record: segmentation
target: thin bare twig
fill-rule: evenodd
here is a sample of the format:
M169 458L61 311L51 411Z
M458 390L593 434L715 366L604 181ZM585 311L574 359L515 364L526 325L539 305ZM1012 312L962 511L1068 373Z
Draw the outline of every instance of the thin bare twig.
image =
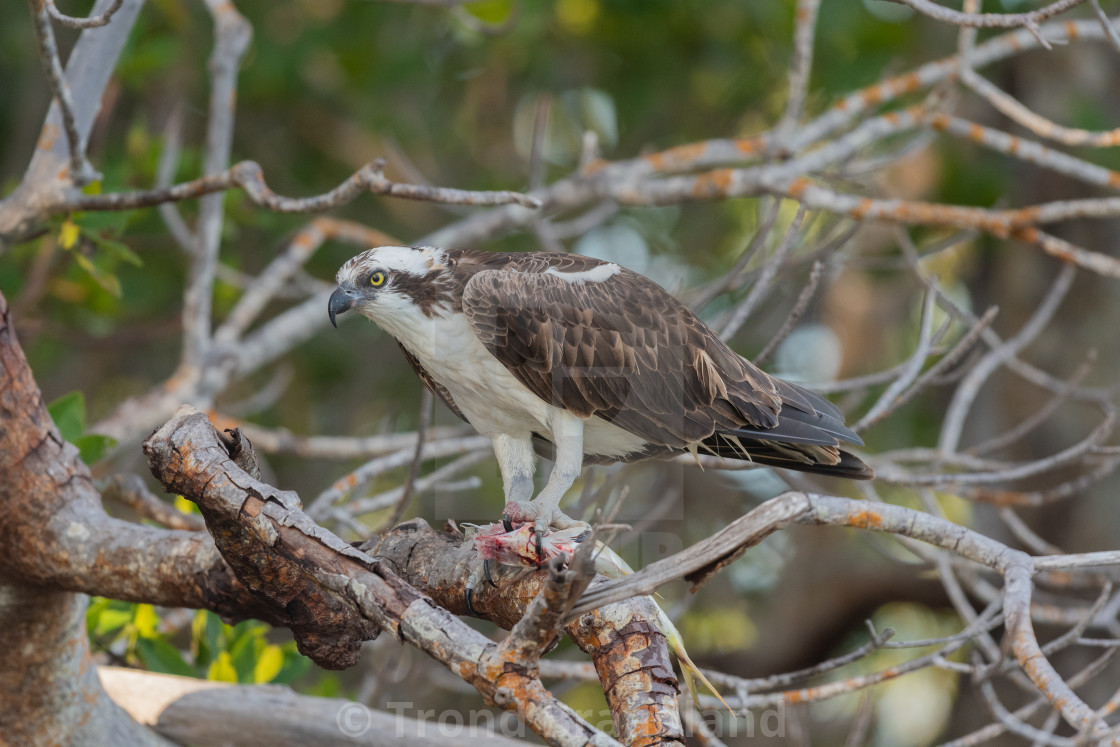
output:
M852 428L858 433L885 416L901 397L903 393L918 377L930 354L933 338L933 313L936 296L935 288L930 288L927 292L923 303L919 326L919 341L914 351L898 375L878 400ZM931 281L936 285L936 278Z
M84 18L79 18L66 15L57 9L55 0L43 0L51 19L69 28L84 29L100 27L108 24L116 12L121 8L124 0L112 0L112 4L101 13Z
M431 391L425 388L421 396L421 402L416 437L416 443L407 476L401 490L399 499L382 527L382 531L392 528L400 521L412 497L420 467L422 451L426 440L427 430L431 420L434 404L434 398Z
M1102 9L1098 0L1090 0L1091 5L1111 45L1118 51L1120 51L1120 32L1118 32L1113 22Z
M997 14L993 13L967 13L944 7L929 0L892 0L906 5L936 20L972 28L1006 28L1025 27L1037 33L1039 23L1062 13L1085 2L1085 0L1060 0L1037 10L1026 13Z
M134 474L117 474L98 485L103 501L122 505L132 509L142 516L170 529L193 531L201 531L206 528L202 517L196 514L187 514L180 512L150 491L139 476Z
M308 514L315 518L340 499L349 494L360 485L368 482L384 472L409 465L413 460L414 448L407 448L391 454L373 459L335 482L331 487L319 494L309 505ZM421 452L421 459L431 459L461 454L490 447L490 440L484 436L468 436L466 437L424 443Z
M157 169L155 185L156 189L164 189L170 186L173 182L181 151L182 126L185 109L181 104L173 108L164 129L163 138ZM160 215L171 234L184 252L192 253L198 239L185 221L174 202L159 204L158 209Z
M820 0L798 0L795 10L795 22L793 55L788 69L788 96L785 109L775 129L780 140L795 127L802 113L807 95L813 60L813 47Z
M198 197L240 187L253 202L276 212L287 213L307 213L323 211L350 202L364 192L410 199L462 205L490 205L515 204L530 208L540 207L540 200L520 193L505 191L471 191L391 182L382 174L383 160L377 159L361 169L335 189L322 195L305 198L290 198L277 195L264 182L261 167L253 161L242 161L225 171L167 188L75 197L57 209L70 210L127 210Z
M216 39L210 56L211 86L203 169L205 174L216 174L227 169L232 148L238 68L251 40L252 30L248 22L231 3L223 0L206 0L206 6L213 19ZM203 364L211 346L212 296L224 214L222 195L212 194L200 200L198 219L182 314L184 331L180 369L184 378L195 376Z
M805 215L805 209L800 207L773 254L763 267L760 275L743 301L735 306L729 318L719 331L720 337L725 340L734 336L757 306L769 294L774 278L781 267L786 257L796 244L795 238L799 235Z
M1073 265L1064 265L1052 286L1030 319L1013 338L993 349L979 362L972 369L957 389L949 406L941 429L938 446L941 452L947 454L956 451L963 431L964 421L981 387L1001 365L1032 342L1050 321L1071 285L1076 273Z
M79 186L98 180L102 177L88 160L85 151L85 142L79 131L74 112L75 108L70 86L62 66L47 6L43 0L29 0L42 66L54 99L58 106L69 148L70 162L69 176L72 182Z
M814 262L806 283L793 307L780 327L754 359L755 365L760 365L767 360L790 333L807 310L815 295L822 274L823 264L820 260Z

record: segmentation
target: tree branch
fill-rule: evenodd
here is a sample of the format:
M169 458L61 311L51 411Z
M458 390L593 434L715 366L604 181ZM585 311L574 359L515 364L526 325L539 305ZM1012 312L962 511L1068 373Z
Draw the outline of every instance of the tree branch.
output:
M534 672L517 669L511 650L487 640L450 614L466 612L464 588L474 556L473 547L462 547L462 538L444 537L413 523L379 541L374 558L364 548L356 549L310 521L300 509L298 497L257 481L234 463L235 456L201 412L185 407L144 444L151 468L168 489L186 496L199 504L216 544L243 583L264 603L287 617L301 651L329 669L353 665L361 643L384 629L418 647L474 685L489 702L516 712L539 734L555 744L572 739L604 743L604 738L548 693ZM637 600L585 618L567 629L579 645L591 653L602 678L615 684L614 706L632 708L627 714L613 709L620 736L630 743L641 733L656 733L671 740L680 737L674 676L667 664L667 649L655 623L656 613ZM539 574L478 596L475 608L499 624L512 627L545 581ZM618 658L619 645L627 642L645 653L640 667L629 657ZM393 570L389 558L403 556L397 547L410 543L403 565ZM432 599L408 583L419 573ZM651 675L650 655L666 663ZM640 641L632 641L635 629L642 631ZM636 698L646 707L632 711Z

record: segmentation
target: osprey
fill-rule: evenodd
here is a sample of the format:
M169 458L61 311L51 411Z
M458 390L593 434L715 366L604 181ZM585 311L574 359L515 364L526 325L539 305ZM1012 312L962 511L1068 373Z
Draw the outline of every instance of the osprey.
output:
M796 470L859 479L873 478L873 471L857 457L839 448L841 441L862 444L834 405L818 395L765 373L737 354L684 305L650 279L613 263L578 255L544 252L510 253L388 246L367 250L342 265L327 309L333 325L337 315L353 307L395 338L418 376L454 413L491 439L503 478L507 518L534 522L539 532L578 524L558 510L560 500L578 477L584 464L627 461L699 452ZM533 501L535 460L538 453L556 462L548 481Z

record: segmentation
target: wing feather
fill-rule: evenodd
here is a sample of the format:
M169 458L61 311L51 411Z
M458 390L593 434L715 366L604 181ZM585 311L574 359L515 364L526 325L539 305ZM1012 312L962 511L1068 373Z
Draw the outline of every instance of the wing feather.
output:
M545 401L584 417L596 416L614 423L655 444L681 449L720 431L775 428L785 393L774 380L736 354L679 301L649 279L625 269L594 280L569 280L556 272L585 273L607 263L588 258L534 253L523 258L512 255L502 268L477 271L463 289L463 310L480 341L520 382ZM795 405L812 409L806 399L789 394Z

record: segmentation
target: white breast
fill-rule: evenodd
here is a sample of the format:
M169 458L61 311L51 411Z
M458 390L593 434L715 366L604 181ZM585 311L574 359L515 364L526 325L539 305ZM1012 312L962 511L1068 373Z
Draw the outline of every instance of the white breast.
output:
M446 388L461 411L480 433L491 436L500 433L524 437L537 433L552 440L551 424L558 409L544 401L519 382L501 362L488 352L477 338L463 314L451 314L446 317L429 318L417 314L397 317L389 322L377 320L384 329L398 339L431 375ZM616 457L642 450L646 442L642 438L597 417L584 420L584 453Z

